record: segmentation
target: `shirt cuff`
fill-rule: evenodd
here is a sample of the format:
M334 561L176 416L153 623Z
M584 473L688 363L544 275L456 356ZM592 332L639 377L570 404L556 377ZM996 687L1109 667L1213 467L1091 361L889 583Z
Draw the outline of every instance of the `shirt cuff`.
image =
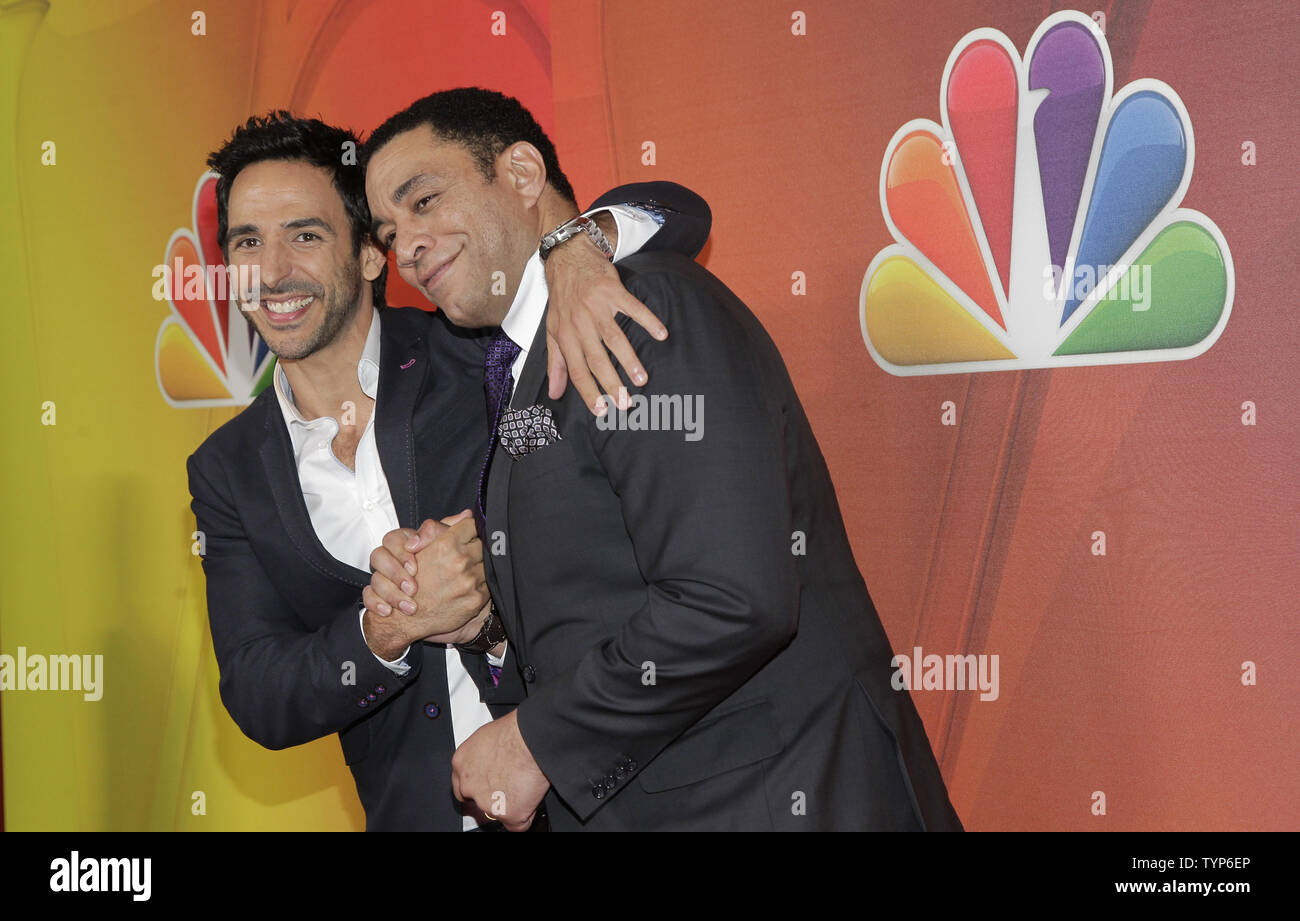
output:
M653 212L630 205L614 205L609 207L586 212L586 216L591 216L602 210L608 211L614 219L618 232L618 237L615 246L614 262L638 252L660 228L662 218Z
M508 651L508 641L506 641L503 647L502 656L498 658L489 652L486 653L486 658L490 665L499 668L503 666L505 656Z
M403 675L410 671L411 665L404 661L410 649L409 645L396 660L390 661L384 659L372 651L372 653L378 661L396 674ZM360 611L359 621L363 642L367 642L365 638L364 629L364 617L366 610L363 606Z

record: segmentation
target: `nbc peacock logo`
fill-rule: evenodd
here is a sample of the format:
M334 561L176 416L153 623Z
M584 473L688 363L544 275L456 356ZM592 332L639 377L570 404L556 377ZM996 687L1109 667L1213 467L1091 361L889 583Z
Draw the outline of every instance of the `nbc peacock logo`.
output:
M1209 217L1180 206L1193 171L1195 147L1189 115L1174 89L1155 79L1137 79L1112 95L1112 67L1108 44L1096 23L1078 12L1062 12L1045 19L1029 41L1023 62L1005 34L982 28L964 35L950 54L939 89L943 126L927 119L910 120L895 133L884 153L879 186L882 213L894 243L879 251L866 271L858 304L863 338L876 363L894 375L913 375L1176 360L1199 356L1217 340L1228 321L1234 294L1234 268L1225 238Z
M192 209L192 229L178 228L168 241L164 263L154 268L153 298L168 301L171 311L159 327L155 347L155 370L160 393L168 404L180 408L246 405L271 382L275 358L249 322L239 313L240 293L257 291L256 267L227 267L217 242L216 174L206 173L200 178L195 190Z

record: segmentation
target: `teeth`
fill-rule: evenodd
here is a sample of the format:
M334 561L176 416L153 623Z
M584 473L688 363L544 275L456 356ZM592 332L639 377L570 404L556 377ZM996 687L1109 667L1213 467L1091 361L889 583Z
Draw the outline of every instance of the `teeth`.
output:
M261 304L270 312L280 314L286 314L291 313L303 308L313 300L313 295L280 302L264 301Z

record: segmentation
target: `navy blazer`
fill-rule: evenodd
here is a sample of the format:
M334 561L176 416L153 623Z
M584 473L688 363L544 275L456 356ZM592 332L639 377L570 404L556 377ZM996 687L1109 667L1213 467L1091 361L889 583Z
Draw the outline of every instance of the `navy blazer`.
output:
M205 536L208 615L220 674L220 699L248 738L276 750L337 732L366 814L367 830L461 830L463 817L452 794L450 762L454 749L444 648L417 642L406 657L411 671L400 677L379 662L364 642L359 626L361 594L371 575L331 557L313 530L296 470L289 434L272 388L268 387L245 410L211 434L187 461L196 526ZM380 308L381 348L375 426L377 447L400 525L410 528L475 506L479 473L489 442L482 360L493 331L463 331L440 314L413 308ZM625 202L654 202L666 210L666 222L644 249L668 249L694 256L706 241L712 220L707 204L692 192L669 182L620 186L600 198L593 207ZM490 705L495 698L483 655L461 655Z

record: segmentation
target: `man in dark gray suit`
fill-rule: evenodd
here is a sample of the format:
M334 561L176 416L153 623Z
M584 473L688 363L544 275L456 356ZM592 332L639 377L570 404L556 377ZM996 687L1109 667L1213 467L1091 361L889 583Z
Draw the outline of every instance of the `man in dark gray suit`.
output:
M778 351L756 318L719 280L687 259L658 254L629 257L619 267L625 285L672 329L671 339L659 342L623 321L649 378L620 396L620 409L598 418L572 392L551 397L546 386L544 254L556 240L587 229L565 221L575 210L549 142L515 100L481 90L456 90L423 98L379 128L368 143L367 193L378 233L456 325L502 328L489 348L484 372L494 436L481 503L486 514L489 586L510 642L496 702L515 694L518 708L482 728L459 747L452 766L457 794L513 830L527 828L544 797L552 829L961 829L909 693L893 690L890 646L854 560L826 465ZM393 572L404 563L408 531L384 539ZM504 270L508 291L489 295L492 270ZM407 599L385 584L391 604Z

